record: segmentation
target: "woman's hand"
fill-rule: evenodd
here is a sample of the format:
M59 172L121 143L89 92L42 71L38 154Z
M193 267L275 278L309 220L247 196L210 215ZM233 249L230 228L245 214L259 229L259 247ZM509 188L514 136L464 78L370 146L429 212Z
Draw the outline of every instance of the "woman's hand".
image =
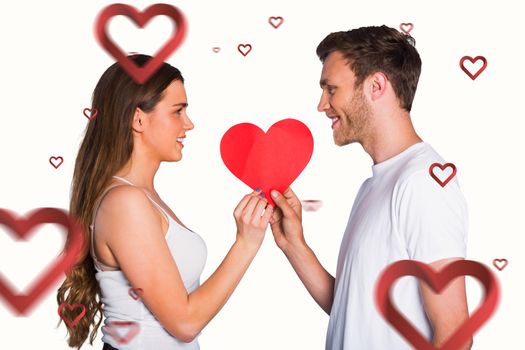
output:
M273 212L273 207L269 205L266 199L260 196L260 192L254 190L254 192L243 197L233 212L237 227L237 240L246 243L250 246L255 247L258 249L262 243L268 224Z

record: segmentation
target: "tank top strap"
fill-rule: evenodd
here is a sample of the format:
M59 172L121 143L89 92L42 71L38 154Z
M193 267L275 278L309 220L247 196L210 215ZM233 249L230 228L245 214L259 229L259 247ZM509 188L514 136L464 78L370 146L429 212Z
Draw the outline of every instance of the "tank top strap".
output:
M170 217L169 215L162 206L159 205L150 195L146 190L142 189L145 194L150 201L157 207L166 218L169 224ZM139 187L130 182L130 181L118 176L116 176L114 175L113 177L127 183L128 184L132 186Z

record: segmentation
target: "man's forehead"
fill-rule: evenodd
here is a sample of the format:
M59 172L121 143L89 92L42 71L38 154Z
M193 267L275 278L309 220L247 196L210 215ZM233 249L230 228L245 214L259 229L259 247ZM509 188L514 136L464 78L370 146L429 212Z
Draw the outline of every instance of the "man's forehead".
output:
M324 61L321 73L320 84L322 86L328 85L332 83L336 80L339 80L342 76L353 77L354 74L348 61L343 55L343 54L337 51L334 51L328 55Z

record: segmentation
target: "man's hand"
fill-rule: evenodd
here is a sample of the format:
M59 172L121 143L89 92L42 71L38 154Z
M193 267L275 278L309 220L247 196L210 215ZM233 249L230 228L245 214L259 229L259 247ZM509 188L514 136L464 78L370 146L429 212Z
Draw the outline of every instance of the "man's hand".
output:
M302 208L301 203L293 191L289 188L281 194L274 190L270 192L275 205L272 217L270 219L271 228L277 245L283 252L286 256L299 277L313 298L328 315L330 313L333 302L333 298L335 279L322 266L313 252L307 245L304 239L302 223Z
M276 243L279 248L285 252L292 247L304 246L305 244L302 225L302 204L290 187L281 194L275 190L271 191L272 198L276 206L270 221L272 231Z

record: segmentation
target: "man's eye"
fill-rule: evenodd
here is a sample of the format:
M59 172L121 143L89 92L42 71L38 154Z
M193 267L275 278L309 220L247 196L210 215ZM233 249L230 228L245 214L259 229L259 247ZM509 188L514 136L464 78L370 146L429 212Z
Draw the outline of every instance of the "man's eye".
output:
M335 91L335 88L328 88L328 91L329 95L334 95Z

